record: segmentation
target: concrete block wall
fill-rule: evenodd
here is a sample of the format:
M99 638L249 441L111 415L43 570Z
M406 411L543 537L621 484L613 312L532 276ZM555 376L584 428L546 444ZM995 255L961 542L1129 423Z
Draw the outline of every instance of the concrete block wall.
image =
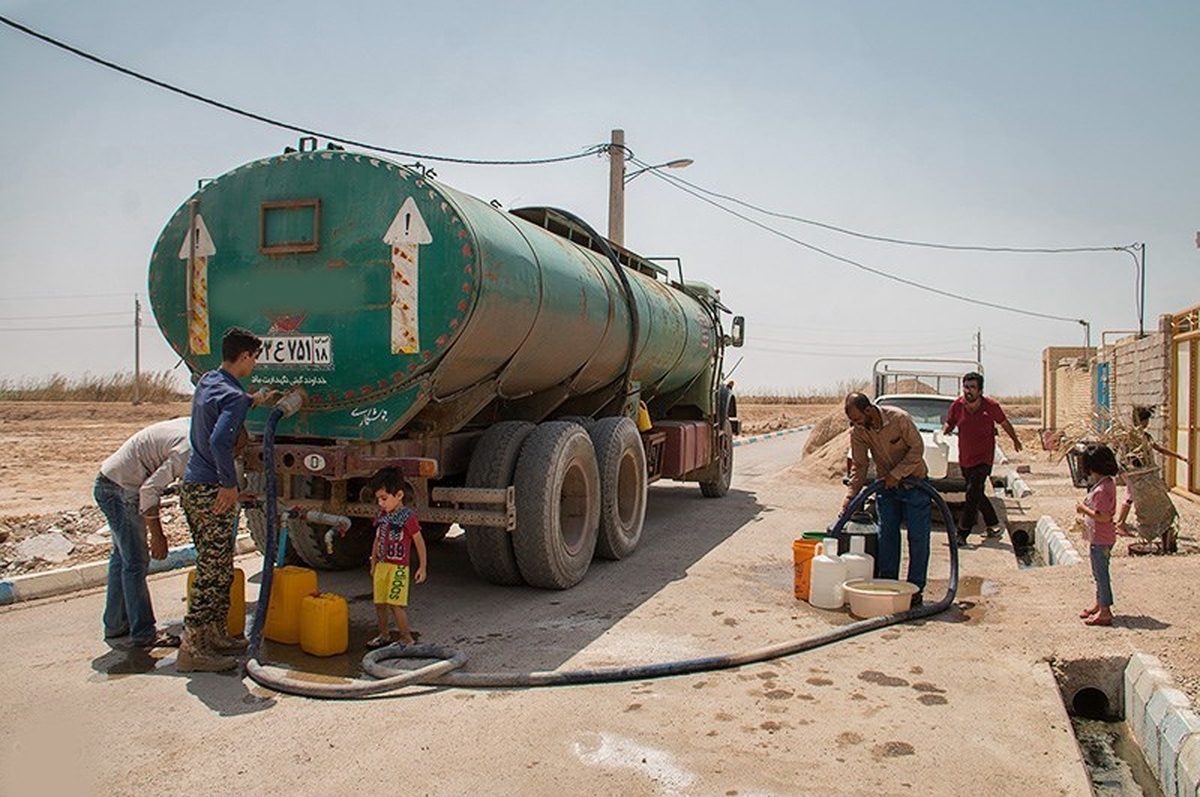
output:
M1166 797L1196 797L1200 788L1200 716L1194 712L1186 695L1173 687L1171 677L1158 658L1147 654L1138 653L1131 656L1124 672L1124 701L1125 719L1135 741L1141 749L1148 765L1157 776Z
M1170 359L1171 339L1168 333L1161 330L1149 333L1144 337L1130 336L1103 347L1098 356L1110 365L1110 403L1113 416L1123 424L1130 425L1133 406L1151 406L1156 410L1147 430L1157 440L1164 440L1166 416L1170 403L1171 365Z

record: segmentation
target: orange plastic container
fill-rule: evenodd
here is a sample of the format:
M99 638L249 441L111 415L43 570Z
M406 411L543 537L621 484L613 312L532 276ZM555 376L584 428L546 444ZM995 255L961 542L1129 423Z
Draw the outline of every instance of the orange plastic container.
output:
M303 651L313 656L330 656L345 653L348 649L348 605L346 599L334 593L322 593L303 598L300 616L300 646Z
M245 575L243 570L239 568L234 568L234 576L230 589L230 604L227 616L227 635L239 637L244 634L246 621L245 598ZM187 605L189 612L191 608L192 591L196 575L194 568L189 572L186 589L187 593Z
M821 544L821 540L797 539L793 543L794 566L795 570L794 587L794 594L797 599L808 600L810 595L811 579L811 562L816 554L816 550Z
M267 639L288 644L295 644L300 641L301 611L304 598L318 593L317 575L315 570L296 566L286 566L275 569L270 594L270 601L263 633Z

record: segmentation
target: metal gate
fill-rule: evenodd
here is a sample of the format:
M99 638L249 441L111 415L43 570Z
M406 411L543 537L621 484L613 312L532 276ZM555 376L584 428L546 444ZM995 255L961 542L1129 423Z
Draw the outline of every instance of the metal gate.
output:
M1111 401L1110 362L1099 361L1095 363L1093 392L1098 411L1096 415L1096 431L1103 434L1111 424Z
M1200 391L1197 386L1200 379L1200 305L1172 316L1172 383L1171 422L1173 449L1187 457L1186 463L1167 457L1168 483L1173 487L1200 495L1200 468L1197 464L1197 456L1200 452Z

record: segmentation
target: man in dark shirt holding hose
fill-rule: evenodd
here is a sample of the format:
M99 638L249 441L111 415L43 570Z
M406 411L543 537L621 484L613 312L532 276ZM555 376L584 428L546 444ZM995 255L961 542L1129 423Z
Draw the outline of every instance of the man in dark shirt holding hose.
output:
M240 654L247 649L247 640L230 637L225 632L233 570L232 535L237 514L239 489L234 461L237 441L249 408L269 399L275 392L264 389L252 395L244 390L240 381L251 376L263 342L250 331L232 326L222 337L222 366L202 375L193 394L190 441L192 450L181 489L181 500L197 553L196 575L177 664L178 671L223 671L235 668L238 662L230 654Z

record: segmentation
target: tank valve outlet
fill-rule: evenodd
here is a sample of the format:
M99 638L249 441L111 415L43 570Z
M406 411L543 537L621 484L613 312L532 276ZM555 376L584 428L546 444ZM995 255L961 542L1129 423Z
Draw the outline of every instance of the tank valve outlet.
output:
M315 510L311 510L305 513L304 518L308 523L315 525L326 525L331 527L330 532L335 530L343 537L353 524L350 517Z
M287 392L276 404L276 408L282 411L284 418L296 413L301 407L305 398L304 390L300 388L296 388Z

